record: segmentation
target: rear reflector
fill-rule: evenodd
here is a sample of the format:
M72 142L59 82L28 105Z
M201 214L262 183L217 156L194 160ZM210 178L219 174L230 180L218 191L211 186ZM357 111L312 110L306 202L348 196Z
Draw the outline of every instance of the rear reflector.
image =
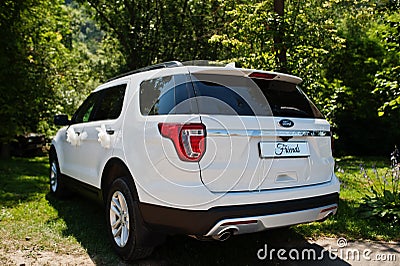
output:
M221 226L237 225L253 224L258 222L257 221L257 220L248 220L244 221L240 221L232 222L223 223Z
M277 75L275 74L265 73L255 72L254 72L249 75L250 78L266 79L270 80L274 79Z
M205 126L201 123L180 124L178 123L159 123L158 126L160 132L162 136L171 139L174 145L180 159L184 161L198 162L202 157L205 151L206 146L205 144L206 130Z

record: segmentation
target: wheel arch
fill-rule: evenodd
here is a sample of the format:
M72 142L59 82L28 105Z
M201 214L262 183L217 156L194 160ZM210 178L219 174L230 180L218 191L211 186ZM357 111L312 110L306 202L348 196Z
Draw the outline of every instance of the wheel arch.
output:
M124 162L119 158L114 157L108 160L104 167L101 178L101 191L102 201L104 202L107 196L107 192L109 187L110 187L114 180L120 177L128 177L130 187L133 193L134 200L139 201L139 199L135 184L131 174L128 168Z
M56 151L56 149L54 145L52 144L50 148L49 154L49 158L51 159L55 156L57 156Z
M114 157L107 161L102 174L101 183L101 194L103 203L106 205L108 189L114 181L118 178L125 177L123 178L127 183L131 190L133 198L135 202L135 211L138 215L137 219L135 219L135 228L138 228L138 233L136 237L136 242L139 246L144 247L154 247L164 242L165 240L165 236L163 233L157 232L150 230L143 219L139 205L139 199L134 179L129 170L126 164L120 158Z
M54 159L56 158L58 162L59 160L56 148L54 144L53 143L50 147L49 154L48 152L49 162L50 162Z

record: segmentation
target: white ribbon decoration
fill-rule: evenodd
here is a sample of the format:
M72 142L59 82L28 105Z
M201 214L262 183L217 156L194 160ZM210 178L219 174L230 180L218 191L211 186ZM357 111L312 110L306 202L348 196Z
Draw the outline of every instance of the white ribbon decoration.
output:
M101 127L96 127L96 129L99 133L98 134L98 142L100 142L101 146L107 149L111 148L112 137L111 135L107 133L106 128L104 124L102 124Z
M82 141L86 139L87 137L87 133L85 132L80 133L82 134L78 134L75 132L73 127L69 127L67 131L67 142L68 142L73 146L80 146Z

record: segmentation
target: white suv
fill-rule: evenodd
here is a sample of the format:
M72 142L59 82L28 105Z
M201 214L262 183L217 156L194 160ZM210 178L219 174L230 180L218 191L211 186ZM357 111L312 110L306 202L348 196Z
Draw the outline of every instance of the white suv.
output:
M224 67L187 65L179 62L167 62L134 71L111 80L97 88L81 105L70 121L66 115L56 115L55 124L63 125L52 142L50 157L50 187L53 194L60 197L65 196L68 191L80 191L104 201L108 232L115 250L123 259L130 260L147 256L163 239L166 234L185 234L201 239L227 240L230 236L325 219L337 211L340 184L334 173L334 160L332 156L330 126L315 106L297 86L302 79L290 75L258 70L236 68L230 64Z

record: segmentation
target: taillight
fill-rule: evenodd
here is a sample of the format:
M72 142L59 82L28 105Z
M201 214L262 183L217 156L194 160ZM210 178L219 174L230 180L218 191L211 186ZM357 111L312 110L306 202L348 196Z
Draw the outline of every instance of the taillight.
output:
M200 160L205 152L206 144L205 145L206 130L205 126L201 123L180 124L178 123L159 123L158 126L160 132L162 136L171 139L174 145L180 159L186 161L196 162Z
M266 79L270 80L274 79L277 75L276 74L266 73L256 72L254 72L250 74L249 77L252 78Z

